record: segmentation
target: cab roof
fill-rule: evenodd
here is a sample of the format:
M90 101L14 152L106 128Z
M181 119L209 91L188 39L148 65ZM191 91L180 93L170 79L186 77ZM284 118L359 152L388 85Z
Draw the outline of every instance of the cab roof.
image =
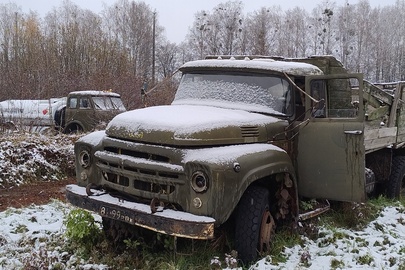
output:
M74 91L69 93L69 95L79 95L96 96L105 96L116 97L120 97L120 95L116 93L109 91L90 90L84 90L82 91Z
M241 71L245 70L264 72L262 71L268 72L270 71L280 73L285 73L289 75L298 76L317 75L321 75L324 73L317 66L307 63L288 61L282 61L266 58L257 58L251 59L247 57L243 59L230 58L228 59L223 59L220 57L216 59L210 59L191 61L186 63L180 67L180 71L184 72L188 72L196 70L234 70Z

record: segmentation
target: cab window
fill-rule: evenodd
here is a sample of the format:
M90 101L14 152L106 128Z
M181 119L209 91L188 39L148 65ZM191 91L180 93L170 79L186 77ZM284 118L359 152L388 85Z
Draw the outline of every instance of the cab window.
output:
M88 97L81 97L80 100L80 104L79 108L82 109L89 109L90 107L90 102Z
M311 81L311 86L310 93L313 99L311 100L312 116L316 118L358 118L358 102L359 98L358 93L358 80L355 78L344 78L342 79L329 79L315 80Z
M73 109L77 108L78 101L77 97L71 97L69 100L68 107L69 105L69 108Z

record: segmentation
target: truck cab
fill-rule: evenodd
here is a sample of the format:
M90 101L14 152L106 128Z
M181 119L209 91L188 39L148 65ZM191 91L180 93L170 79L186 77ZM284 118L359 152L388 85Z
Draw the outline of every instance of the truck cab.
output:
M93 91L75 91L68 94L66 108L60 115L60 126L63 127L63 132L66 133L89 131L96 129L94 128L100 129L105 128L109 120L119 113L124 112L125 108L120 97L118 94L106 91Z

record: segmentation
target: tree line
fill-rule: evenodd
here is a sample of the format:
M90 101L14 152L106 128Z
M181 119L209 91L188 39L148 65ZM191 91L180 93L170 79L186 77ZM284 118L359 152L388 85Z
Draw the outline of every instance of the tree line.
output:
M298 7L284 11L279 6L263 7L248 14L244 13L242 1L230 1L219 4L210 11L204 10L198 11L185 39L181 44L171 43L164 35L164 28L159 23L159 14L142 1L119 0L110 6L105 6L100 14L80 8L68 0L64 0L61 6L54 9L42 17L34 12L25 13L15 4L0 4L0 100L11 99L43 99L67 95L71 91L89 89L112 90L121 94L128 108L134 108L145 105L141 97L141 89L149 90L159 81L166 82L149 96L147 104L169 103L173 96L177 77L167 80L183 62L203 58L207 55L264 55L288 57L305 57L313 55L335 55L350 71L364 73L366 78L373 82L383 82L405 80L405 58L405 19L402 15L405 11L405 0L399 0L393 5L371 7L369 0L361 0L356 4L337 5L324 0L310 12Z
M194 23L189 33L186 41L190 50L191 58L201 58L208 54L241 54L266 55L288 57L305 57L313 55L333 55L343 63L350 71L364 73L366 78L373 82L404 80L405 76L405 45L404 41L405 33L405 1L397 0L394 6L371 7L369 0L361 0L356 4L352 5L347 2L341 6L337 6L334 2L324 1L319 4L310 12L298 7L284 11L278 6L264 7L247 15L243 15L243 6L241 1L227 2L219 5L210 12L202 11L196 14Z

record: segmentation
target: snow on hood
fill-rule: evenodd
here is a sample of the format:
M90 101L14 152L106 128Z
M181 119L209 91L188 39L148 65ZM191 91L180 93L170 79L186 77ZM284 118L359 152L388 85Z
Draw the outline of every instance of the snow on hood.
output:
M146 132L161 131L174 133L174 136L185 137L193 133L218 129L222 127L231 126L256 125L261 126L272 123L275 123L282 120L270 116L239 110L234 110L205 106L181 105L168 105L166 106L158 106L135 110L123 113L118 115L111 121L107 127L107 134L109 135L115 131L121 130L133 134L140 134L140 132Z

